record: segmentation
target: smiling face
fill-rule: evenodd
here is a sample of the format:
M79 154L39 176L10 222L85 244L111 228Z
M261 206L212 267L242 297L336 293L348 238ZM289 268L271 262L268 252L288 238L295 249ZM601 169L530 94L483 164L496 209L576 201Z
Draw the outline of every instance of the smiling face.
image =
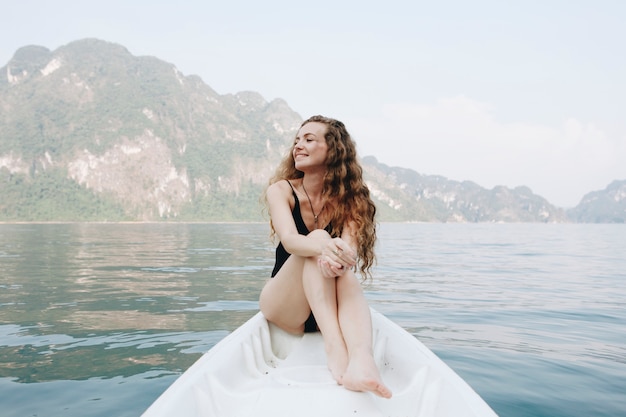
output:
M327 130L327 126L319 122L309 122L300 128L295 139L292 153L296 169L300 171L304 171L322 167L325 168L328 148L325 137Z

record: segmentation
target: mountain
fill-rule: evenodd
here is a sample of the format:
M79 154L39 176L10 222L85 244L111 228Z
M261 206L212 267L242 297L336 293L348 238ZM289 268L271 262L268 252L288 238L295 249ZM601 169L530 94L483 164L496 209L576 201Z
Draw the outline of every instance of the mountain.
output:
M378 163L372 156L363 159L366 175L369 182L371 191L378 201L377 207L387 219L407 221L414 220L437 222L566 222L567 218L564 211L551 205L546 199L536 195L527 187L519 187L512 189L501 186L488 190L470 181L458 182L439 176L427 176L405 168L394 168Z
M0 73L0 221L115 221L124 220L247 221L264 219L260 197L271 173L289 147L302 119L283 99L268 101L256 92L219 95L197 76L185 76L173 65L153 57L133 56L122 46L95 39L84 39L51 51L41 46L27 46L18 50ZM471 182L458 182L380 163L373 157L363 158L364 174L380 213L379 221L497 222L567 222L566 213L525 187L485 189Z
M0 167L2 174L0 217L11 220L149 220L173 218L219 220L236 220L259 217L259 193L273 167L289 145L301 119L283 100L265 101L258 93L244 92L233 95L219 95L196 76L185 77L172 65L151 57L133 57L124 47L97 40L90 39L75 42L51 52L44 48L31 46L20 49L1 72L6 75L0 83Z
M614 181L603 190L595 191L589 193L584 196L579 205L567 212L569 218L576 222L587 223L626 223L626 180Z

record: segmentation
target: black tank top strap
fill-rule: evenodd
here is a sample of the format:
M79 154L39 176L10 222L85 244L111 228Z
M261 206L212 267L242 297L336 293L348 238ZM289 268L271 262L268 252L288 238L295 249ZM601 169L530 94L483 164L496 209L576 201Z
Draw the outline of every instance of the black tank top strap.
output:
M298 197L293 186L289 180L287 181L291 187L295 202L294 207L292 213L296 227L299 233L300 234L307 235L311 232L306 225L302 217L300 205Z

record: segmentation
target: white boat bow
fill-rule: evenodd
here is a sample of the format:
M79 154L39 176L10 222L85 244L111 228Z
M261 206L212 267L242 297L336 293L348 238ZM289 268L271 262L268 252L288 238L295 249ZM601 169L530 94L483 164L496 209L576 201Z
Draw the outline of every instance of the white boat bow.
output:
M301 336L292 335L267 322L260 312L209 350L168 388L144 413L142 417L281 417L344 417L348 416L375 417L496 417L495 413L467 383L416 338L376 311L372 310L374 345L374 355L383 379L393 393L392 399L384 399L369 393L349 391L336 383L327 368L321 333L307 333Z

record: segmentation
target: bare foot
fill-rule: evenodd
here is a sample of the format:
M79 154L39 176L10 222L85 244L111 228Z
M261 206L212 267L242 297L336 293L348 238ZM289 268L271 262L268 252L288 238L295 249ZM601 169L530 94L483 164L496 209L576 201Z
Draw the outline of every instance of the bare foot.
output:
M327 365L333 377L339 385L343 383L343 376L348 365L348 357L347 350L344 343L337 344L325 343L325 348L327 360Z
M373 359L372 355L365 353L355 355L351 358L342 380L345 388L354 391L364 391L371 392L383 398L391 398L392 394L391 390L383 383L378 369Z

